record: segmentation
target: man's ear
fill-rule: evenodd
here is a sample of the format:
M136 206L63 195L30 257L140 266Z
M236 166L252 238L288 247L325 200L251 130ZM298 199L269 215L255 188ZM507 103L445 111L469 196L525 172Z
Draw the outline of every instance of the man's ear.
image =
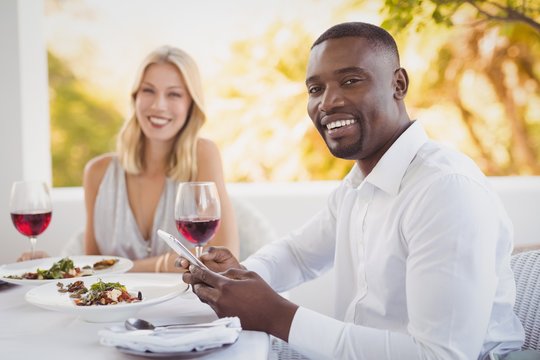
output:
M394 73L394 98L398 100L403 100L407 93L409 84L409 80L408 75L405 69L400 67Z

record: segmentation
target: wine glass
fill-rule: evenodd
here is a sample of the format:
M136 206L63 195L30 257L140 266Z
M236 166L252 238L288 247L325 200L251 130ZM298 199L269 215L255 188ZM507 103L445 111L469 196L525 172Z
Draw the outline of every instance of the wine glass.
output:
M187 240L196 245L196 258L200 257L202 253L203 247L214 235L218 227L220 220L220 204L219 195L215 183L211 182L185 182L178 185L175 203L175 219L177 228L180 234Z
M34 257L37 236L41 234L47 228L50 223L52 215L52 208L50 194L48 186L44 182L30 181L19 181L13 183L11 191L10 206L11 219L16 229L22 234L29 237L31 248L31 256Z

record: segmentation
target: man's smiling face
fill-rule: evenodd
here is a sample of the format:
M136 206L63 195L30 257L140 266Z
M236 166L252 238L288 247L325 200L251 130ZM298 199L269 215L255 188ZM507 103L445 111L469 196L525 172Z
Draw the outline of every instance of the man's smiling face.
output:
M377 49L362 37L344 37L328 39L312 48L306 78L306 84L309 94L308 113L333 155L340 158L355 160L367 160L378 155L395 133L399 120L398 108L394 96L395 85L394 80L394 73L399 66L396 60L384 50Z

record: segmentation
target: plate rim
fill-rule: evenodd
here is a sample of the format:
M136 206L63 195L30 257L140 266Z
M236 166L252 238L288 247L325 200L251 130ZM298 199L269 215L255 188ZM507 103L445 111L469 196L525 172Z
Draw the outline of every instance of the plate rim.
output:
M128 348L129 347L115 346L115 348L120 352L136 356L148 357L159 358L170 358L174 357L176 358L186 356L191 356L186 359L194 357L198 357L207 355L227 348L236 343L238 339L234 342L229 344L223 344L220 346L212 348L199 351L194 350L188 351L162 352L141 351Z
M109 274L99 277L106 281L111 280L120 282L124 282L126 281L131 282L141 277L153 280L164 278L160 281L165 281L169 277L169 273L123 273L119 274ZM37 287L30 288L25 294L25 298L28 296L36 296L32 293L41 292L57 287L55 283L48 283ZM135 303L128 303L122 304L122 303L112 306L100 306L99 309L121 308L137 306L141 306L142 302L137 302ZM181 282L177 282L180 286L177 291L181 294L187 292L188 288L188 284ZM65 279L57 279L56 282L67 283L80 280L82 280L78 278L69 278ZM94 309L97 307L91 306L76 306L74 307L65 307L69 309L79 309L85 311L82 309ZM83 282L89 280L93 281L98 279L89 276L82 278ZM56 307L58 306L54 305L52 306ZM127 279L120 279L125 278Z
M57 285L53 283L46 284L36 287L32 287L25 293L24 298L27 303L40 308L67 314L74 314L82 317L95 315L96 313L105 314L110 314L134 311L144 307L158 304L170 300L187 292L189 288L188 284L178 281L179 285L178 289L157 298L151 299L147 302L140 302L124 304L118 304L111 306L75 306L72 307L59 304L38 302L33 300L36 296L35 292L42 292L53 288ZM124 277L136 279L142 276L149 279L159 277L168 277L176 273L122 273L120 274L109 274L101 277L105 280L111 278L116 279ZM59 279L58 282L65 282L76 281L77 278ZM96 280L85 276L83 280Z
M115 258L120 260L125 265L122 265L126 268L118 271L106 271L110 269L100 270L100 273L82 277L68 278L69 279L91 278L110 275L126 273L133 268L134 264L132 260L124 257L111 255L72 255L68 256L59 256L36 259L26 261L0 265L0 279L6 282L17 285L24 285L37 286L44 285L66 279L44 279L40 280L24 279L12 279L4 277L11 274L3 272L11 266L22 265L26 263L34 262L37 264L41 262L45 262L50 263L49 268L54 263L64 258L77 259L82 262L85 257L86 259L94 258L94 260ZM37 270L37 267L33 268Z

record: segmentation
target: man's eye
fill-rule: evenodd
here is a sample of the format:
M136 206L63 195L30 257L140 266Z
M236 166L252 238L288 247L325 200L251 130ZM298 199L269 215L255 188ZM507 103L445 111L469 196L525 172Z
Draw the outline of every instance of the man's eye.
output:
M361 81L360 79L354 78L352 79L348 79L344 81L344 84L347 85L351 85Z
M310 94L314 94L320 91L321 88L317 86L312 86L308 88L308 93Z

